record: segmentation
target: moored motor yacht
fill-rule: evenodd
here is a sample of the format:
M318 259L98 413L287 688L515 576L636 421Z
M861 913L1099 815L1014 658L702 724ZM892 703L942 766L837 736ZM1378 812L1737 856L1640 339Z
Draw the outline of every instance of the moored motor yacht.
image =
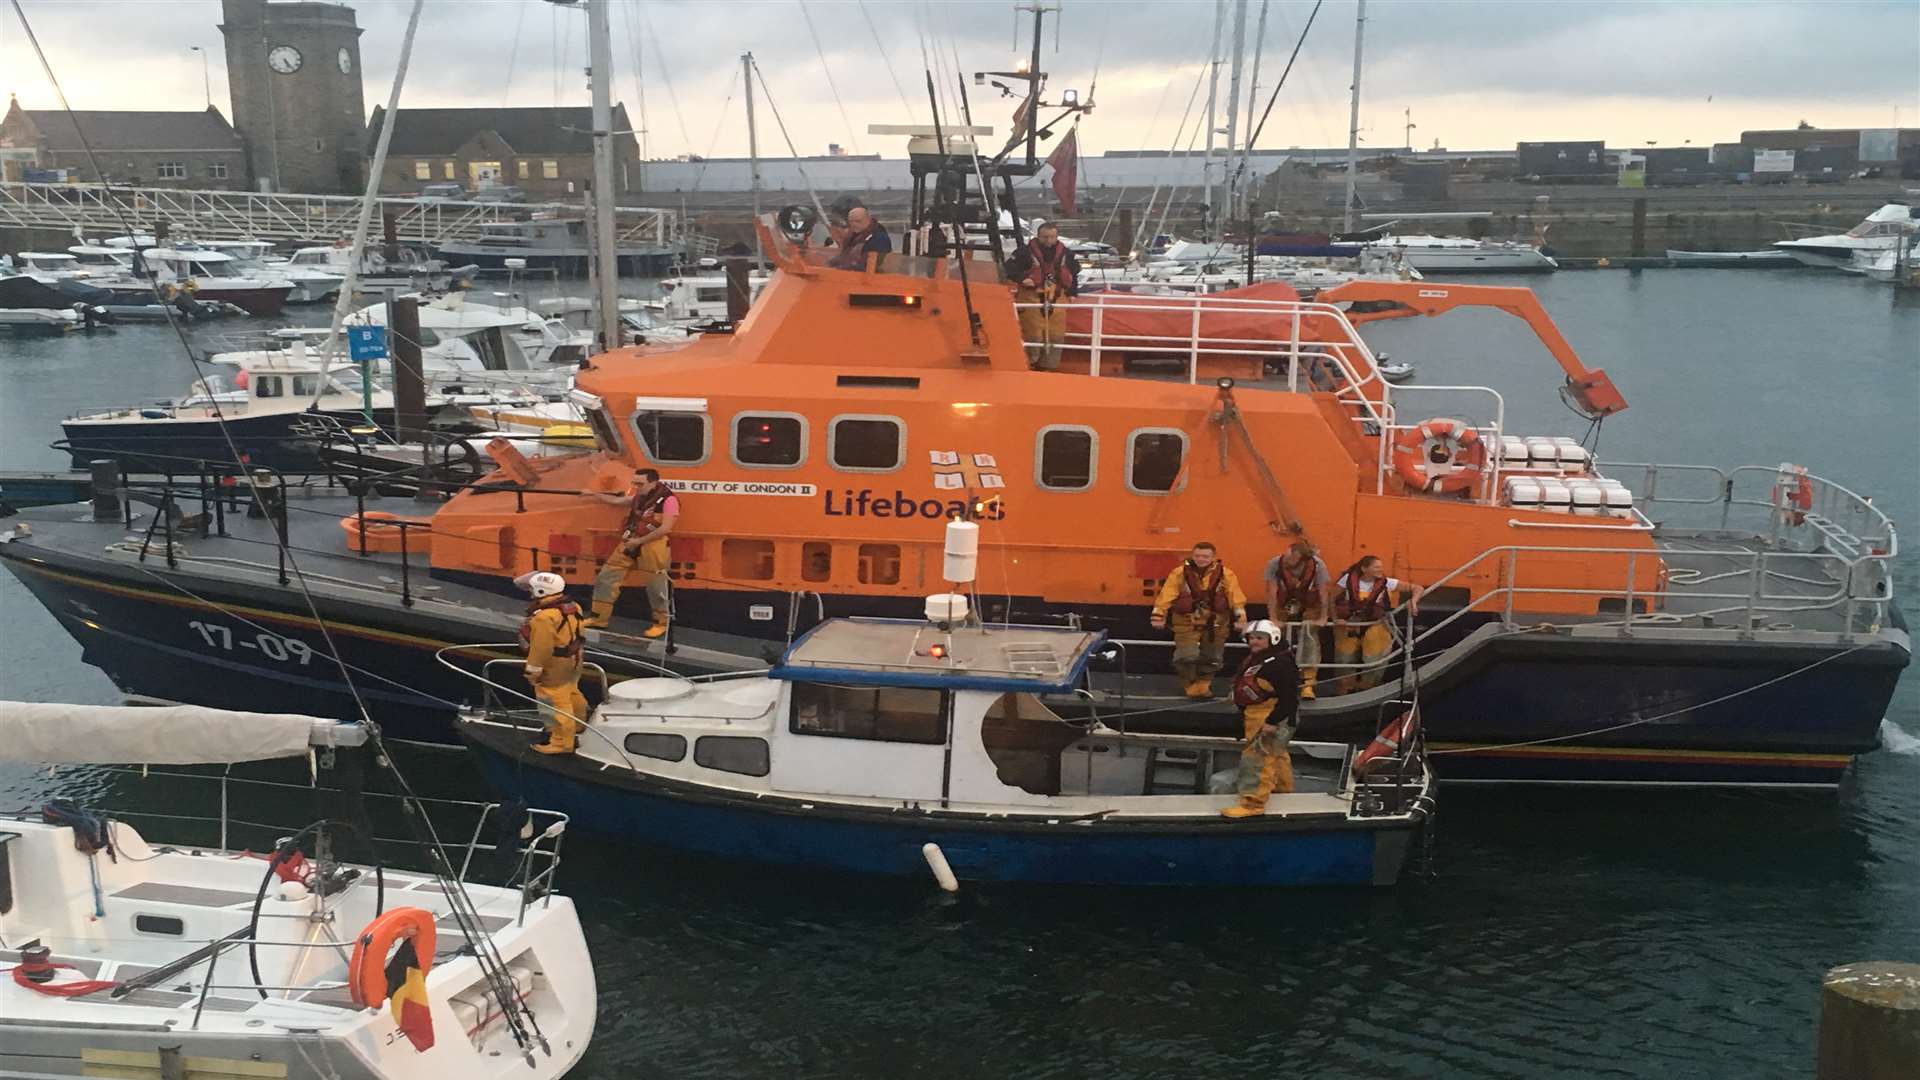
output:
M272 255L273 245L267 241L241 240L205 242L194 246L230 256L234 261L233 267L237 272L254 275L264 280L284 279L293 286L288 298L289 303L319 303L336 296L344 281L344 272L303 264L294 266L289 259Z
M176 248L150 248L142 251L142 260L152 276L151 280L120 279L104 285L132 303L150 303L157 286L165 301L182 291L199 299L230 303L256 316L278 314L295 287L284 278L245 274L236 266L234 258L214 251Z
M1388 252L1423 274L1548 272L1558 269L1558 263L1539 246L1518 241L1499 240L1417 234L1384 233L1362 242L1337 242L1332 245L1336 250L1358 254L1369 249Z
M1776 242L1773 249L1789 254L1806 266L1834 269L1845 269L1852 265L1856 254L1889 251L1899 248L1903 237L1912 238L1920 234L1920 219L1916 219L1910 206L1903 203L1887 203L1870 214L1861 222L1845 233L1804 237Z

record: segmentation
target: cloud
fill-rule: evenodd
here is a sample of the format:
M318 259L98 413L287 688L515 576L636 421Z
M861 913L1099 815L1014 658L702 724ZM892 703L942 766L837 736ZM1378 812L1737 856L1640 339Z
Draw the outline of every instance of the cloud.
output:
M1503 148L1523 138L1599 137L1623 143L1732 140L1743 127L1789 126L1803 117L1830 126L1891 123L1896 105L1908 124L1920 123L1920 3L1886 2L1484 2L1480 0L1373 0L1368 6L1363 126L1367 145L1396 146L1404 140L1403 110L1412 109L1416 142ZM637 118L644 91L648 151L655 156L746 150L739 54L753 51L772 95L759 94L762 152L784 154L781 121L802 153L819 153L830 141L897 156L900 147L864 131L868 122L926 121L928 60L940 69L937 90L955 114L954 53L963 71L1008 68L1031 44L1010 3L825 0L720 3L612 0L617 95ZM1071 0L1041 43L1054 88L1097 89L1099 109L1082 124L1082 145L1089 150L1170 146L1188 100L1194 101L1181 144L1203 131L1204 61L1213 29L1213 0ZM203 92L197 44L210 48L213 101L227 108L219 4L210 0L30 0L24 5L75 108L200 108ZM585 102L585 15L541 0L429 0L402 104L487 106ZM1354 9L1352 0L1329 0L1320 12L1262 138L1263 146L1341 146L1346 136ZM385 101L409 4L404 0L357 0L368 106ZM0 69L29 108L57 103L10 12L0 8ZM1270 3L1261 81L1269 91L1313 5L1302 0ZM976 121L1005 129L1012 106L988 88L968 87ZM1247 5L1251 38L1261 3ZM1219 94L1225 96L1229 69L1221 64Z

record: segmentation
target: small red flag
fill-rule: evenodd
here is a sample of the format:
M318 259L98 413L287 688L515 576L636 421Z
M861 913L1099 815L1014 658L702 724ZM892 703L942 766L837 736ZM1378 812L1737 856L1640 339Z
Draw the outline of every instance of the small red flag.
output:
M1070 217L1077 212L1077 124L1048 157L1047 162L1053 169L1052 187L1064 215Z
M411 938L403 939L384 969L389 989L389 1005L391 1014L402 1032L417 1051L425 1051L433 1047L435 1041L430 1009L422 970Z
M1013 136L1017 138L1023 137L1026 131L1026 120L1028 115L1031 98L1026 98L1021 100L1013 115Z

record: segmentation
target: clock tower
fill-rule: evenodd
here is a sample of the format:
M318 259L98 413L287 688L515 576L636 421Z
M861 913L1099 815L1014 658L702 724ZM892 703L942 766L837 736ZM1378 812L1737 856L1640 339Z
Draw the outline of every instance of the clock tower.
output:
M222 22L234 126L246 141L254 189L317 194L354 194L363 189L365 120L357 23L353 9L335 3L222 0Z

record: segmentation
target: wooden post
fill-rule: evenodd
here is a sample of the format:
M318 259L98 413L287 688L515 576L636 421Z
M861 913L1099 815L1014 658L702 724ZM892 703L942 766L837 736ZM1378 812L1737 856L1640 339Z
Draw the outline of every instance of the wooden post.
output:
M392 359L396 439L403 442L423 438L426 427L425 384L420 347L420 327L417 297L399 297L389 305L389 354Z
M1839 966L1828 971L1823 980L1818 1035L1816 1080L1907 1080L1920 1075L1920 963L1868 962Z
M390 265L397 264L400 258L399 250L397 214L390 210L384 212L382 216L383 255Z
M1131 257L1134 232L1134 213L1132 207L1124 207L1119 210L1116 218L1117 234L1116 250L1121 257L1126 258Z
M1630 255L1637 258L1645 255L1646 226L1647 216L1647 199L1643 197L1636 197L1632 204L1631 246Z
M743 257L729 257L725 260L727 321L736 325L745 318L752 299L748 260Z

